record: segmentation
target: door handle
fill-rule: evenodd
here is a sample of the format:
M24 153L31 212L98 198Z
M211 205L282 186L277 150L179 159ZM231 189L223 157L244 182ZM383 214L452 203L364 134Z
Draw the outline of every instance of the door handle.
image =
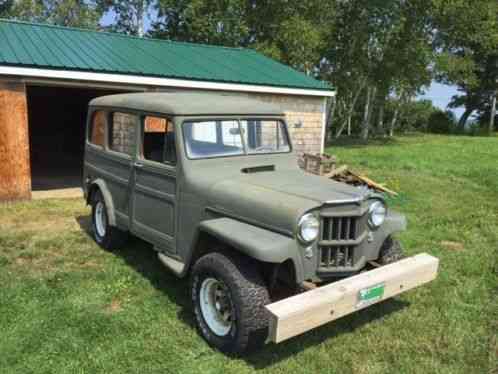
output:
M138 162L135 162L134 165L136 168L142 168L143 166L143 164Z

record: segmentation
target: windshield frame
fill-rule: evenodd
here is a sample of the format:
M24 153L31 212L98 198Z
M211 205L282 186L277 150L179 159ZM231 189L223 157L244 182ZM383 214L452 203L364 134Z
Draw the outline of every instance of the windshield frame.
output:
M250 156L262 156L275 155L288 154L293 152L293 147L290 135L288 129L287 123L282 117L270 117L266 116L262 117L257 116L239 117L208 117L190 118L184 119L181 123L181 131L183 142L184 153L186 158L193 161L210 159L223 158L245 157ZM210 122L223 121L236 121L240 130L241 128L241 121L274 121L283 124L284 134L287 140L289 150L287 151L250 153L248 150L245 137L241 135L241 140L243 153L237 154L229 154L217 155L202 157L191 157L188 152L187 139L185 129L185 124L199 122Z

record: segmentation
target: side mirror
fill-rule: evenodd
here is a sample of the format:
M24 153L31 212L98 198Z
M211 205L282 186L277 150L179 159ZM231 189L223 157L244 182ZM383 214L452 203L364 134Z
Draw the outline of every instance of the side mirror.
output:
M240 128L236 127L232 128L229 129L229 134L232 135L240 135L241 133Z

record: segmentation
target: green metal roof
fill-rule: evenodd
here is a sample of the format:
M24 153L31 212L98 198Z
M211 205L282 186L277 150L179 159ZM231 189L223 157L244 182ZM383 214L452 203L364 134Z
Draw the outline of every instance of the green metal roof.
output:
M11 66L121 74L203 81L284 87L331 91L332 87L326 83L314 79L285 65L264 56L250 49L222 47L127 36L119 34L41 24L36 24L7 20L0 20L0 65Z

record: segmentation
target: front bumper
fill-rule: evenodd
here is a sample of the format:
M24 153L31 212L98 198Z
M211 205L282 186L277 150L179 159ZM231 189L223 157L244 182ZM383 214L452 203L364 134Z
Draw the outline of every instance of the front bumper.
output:
M437 275L439 259L424 253L339 281L265 306L270 314L269 339L274 342L278 343L314 328L366 307L397 295L431 281L435 279ZM361 300L361 292L382 285L383 293L366 303Z

